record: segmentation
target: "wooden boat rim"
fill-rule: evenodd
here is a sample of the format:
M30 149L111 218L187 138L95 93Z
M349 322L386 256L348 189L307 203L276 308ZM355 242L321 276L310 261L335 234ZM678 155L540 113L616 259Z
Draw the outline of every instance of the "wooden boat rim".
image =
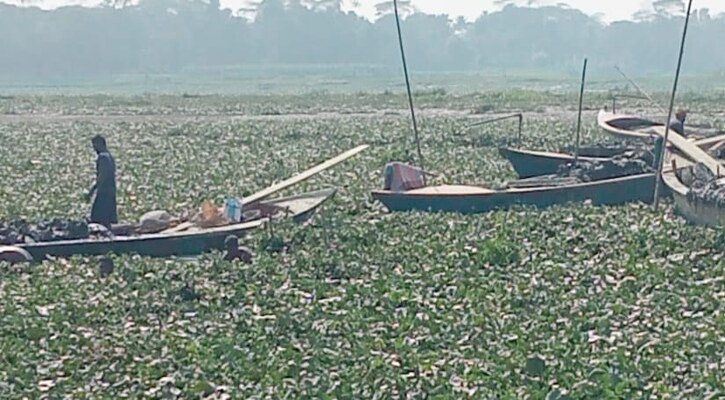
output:
M643 129L649 129L658 126L662 126L662 124L658 124L648 120L638 117L625 114L616 114L603 109L599 111L597 118L597 122L600 127L606 131L620 136L643 139L656 137L656 134L622 129L611 125L611 122L618 119L626 119L639 120L645 122L651 122L652 124Z
M681 181L675 172L671 170L662 174L662 179L665 184L668 188L674 192L678 193L680 195L685 196L689 193L690 189Z
M501 147L500 150L506 151L514 153L523 154L541 157L546 157L551 159L570 160L574 155L566 153L557 153L553 152L543 151L524 149L520 149L508 147ZM605 161L610 159L612 157L602 157L580 156L578 160L587 161Z
M307 192L302 193L295 195L273 199L260 201L246 205L246 207L251 207L257 204L274 204L296 200L304 199L309 198L317 198L324 199L328 198L332 196L337 193L338 188L326 188L328 189L323 189Z
M529 188L516 188L497 190L487 188L479 186L467 185L443 185L431 186L424 188L398 192L386 190L378 190L372 191L373 196L401 196L424 197L455 197L478 196L489 196L509 193L516 194L521 194L562 190L562 189L583 188L594 186L599 186L605 184L613 184L654 177L656 173L646 173L627 176L580 183L570 185L556 186L544 186ZM458 193L434 193L417 191L415 190L427 189L444 188L446 187L455 188L459 190L466 188L470 188L472 192L466 193L462 191Z

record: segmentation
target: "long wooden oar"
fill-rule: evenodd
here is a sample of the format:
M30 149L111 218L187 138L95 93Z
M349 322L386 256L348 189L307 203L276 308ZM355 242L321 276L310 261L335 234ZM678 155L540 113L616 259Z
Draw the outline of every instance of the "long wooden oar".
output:
M711 172L717 176L720 172L721 166L720 162L705 151L696 144L688 140L674 131L670 130L667 134L667 141L689 158L695 162L699 162L705 165ZM665 127L661 126L656 127L650 128L664 139L666 135ZM662 169L663 163L660 166Z
M273 185L249 196L243 199L243 205L248 205L264 199L275 193L302 182L356 155L369 147L369 145L361 145L307 170L288 179ZM183 231L190 228L196 224L190 222L186 222L174 227L166 230L161 233L170 233Z
M275 193L304 181L356 155L369 147L369 145L361 145L335 157L303 172L288 179L273 185L249 196L243 199L243 204L248 205L259 201L266 198Z
M712 144L716 144L719 142L725 141L725 134L721 134L723 135L719 135L702 139L696 140L693 142L698 146L703 146Z

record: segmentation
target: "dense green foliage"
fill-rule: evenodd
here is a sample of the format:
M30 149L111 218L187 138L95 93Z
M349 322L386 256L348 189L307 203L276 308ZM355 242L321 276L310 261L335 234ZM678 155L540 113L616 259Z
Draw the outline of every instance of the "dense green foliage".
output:
M123 398L191 398L214 395L218 398L506 398L510 399L715 398L724 395L725 268L723 231L687 225L667 204L659 213L640 203L621 207L561 206L542 211L521 209L478 215L386 213L368 194L382 184L382 167L387 160L414 160L404 99L393 94L331 97L257 97L17 98L0 102L0 219L27 216L80 216L89 211L80 196L92 180L93 160L89 139L95 133L106 134L119 166L120 215L128 221L158 206L174 210L231 194L252 192L364 141L373 147L360 156L300 186L300 190L339 184L339 194L308 226L275 225L273 239L285 241L283 251L268 251L269 231L256 232L243 241L258 253L253 265L229 264L213 253L194 260L155 260L130 256L114 257L116 270L108 279L100 276L96 259L75 258L22 267L0 266L0 398ZM512 125L501 123L463 134L457 132L475 117L469 111L491 103L498 112L526 109L526 145L551 149L570 144L575 115L556 104L573 104L574 94L505 92L459 96L429 93L419 97L424 152L429 169L444 173L447 182L472 183L514 177L510 166L496 154L496 147L511 141ZM723 122L705 111L719 108L724 100L714 95L690 103L700 121ZM584 136L586 144L606 141L588 112Z
M46 79L62 77L86 77L94 75L166 73L200 69L215 77L233 75L226 67L235 65L324 64L356 64L361 75L390 73L385 67L397 67L399 59L393 19L389 9L381 9L380 18L372 22L354 14L341 11L339 0L292 1L264 0L253 10L256 17L253 21L233 16L229 9L220 10L218 1L142 0L139 5L118 9L111 7L88 8L67 7L49 11L0 4L0 77L29 77ZM634 75L669 72L674 63L683 20L680 14L661 8L651 15L639 15L636 20L606 24L577 10L555 6L535 8L508 6L501 10L484 14L473 22L449 21L447 17L413 13L404 21L403 27L412 70L428 71L493 70L546 70L570 73L579 70L582 57L589 56L593 67L609 68L616 63ZM698 10L692 21L686 60L686 72L721 70L725 64L725 54L713 50L713 40L725 36L725 16L709 16L708 10ZM125 1L108 1L119 5Z

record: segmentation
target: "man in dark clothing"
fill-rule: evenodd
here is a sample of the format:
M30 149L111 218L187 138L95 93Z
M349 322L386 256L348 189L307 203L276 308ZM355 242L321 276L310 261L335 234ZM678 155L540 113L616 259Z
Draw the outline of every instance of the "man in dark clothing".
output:
M684 109L679 109L675 114L676 120L670 123L670 128L680 135L684 135L684 125L687 113Z
M96 181L87 194L89 200L95 192L96 196L93 202L91 213L91 222L100 224L110 228L110 225L118 222L117 213L115 172L116 168L114 160L107 148L106 141L103 136L97 135L92 140L93 147L97 154L96 166L97 174Z

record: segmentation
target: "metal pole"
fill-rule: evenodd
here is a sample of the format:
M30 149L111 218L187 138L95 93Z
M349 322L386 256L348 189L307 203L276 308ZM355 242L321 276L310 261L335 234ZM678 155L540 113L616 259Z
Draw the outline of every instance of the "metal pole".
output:
M517 114L506 115L508 116L497 117L490 119L473 123L465 127L466 130L475 127L485 125L491 123L500 121L508 119L518 118L521 122L523 117L522 113L515 113Z
M574 158L574 166L578 165L580 142L581 122L582 118L583 104L584 91L585 87L587 64L588 60L585 57L582 73L582 77L580 91L579 104L577 124L576 133L576 144Z
M463 133L472 128L484 125L491 123L505 120L509 119L518 118L518 133L517 140L519 147L521 144L522 129L523 119L523 113L518 113L516 114L508 115L500 117L496 117L491 119L478 122L468 125L464 128L456 133L456 135ZM511 142L507 139L507 143Z
M424 161L421 149L417 124L414 108L412 93L411 89L403 43L397 0L393 1L398 36L401 55L407 90L412 121L419 163L421 169L425 170L424 165ZM424 174L423 177L424 184L426 184L426 179Z
M655 184L654 197L654 208L657 209L659 205L659 198L661 187L661 176L664 164L664 157L668 142L670 127L670 121L672 117L681 68L690 16L693 0L689 0L680 48L677 67L670 102L667 120L665 122L665 129L664 140L661 147L659 156L657 172Z

